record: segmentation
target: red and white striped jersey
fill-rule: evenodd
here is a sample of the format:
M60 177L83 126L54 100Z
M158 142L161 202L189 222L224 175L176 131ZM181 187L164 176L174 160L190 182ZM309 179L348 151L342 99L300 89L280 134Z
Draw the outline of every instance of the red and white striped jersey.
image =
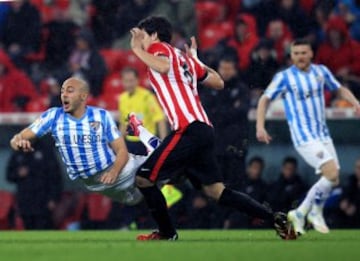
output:
M156 56L165 56L169 58L170 64L170 68L168 74L162 74L150 68L148 72L151 85L155 92L161 106L167 116L173 130L184 130L191 122L198 121L211 125L207 115L201 103L197 88L197 82L205 79L207 75L207 71L194 59L181 52L180 50L166 43L158 42L151 45L150 46L147 51Z

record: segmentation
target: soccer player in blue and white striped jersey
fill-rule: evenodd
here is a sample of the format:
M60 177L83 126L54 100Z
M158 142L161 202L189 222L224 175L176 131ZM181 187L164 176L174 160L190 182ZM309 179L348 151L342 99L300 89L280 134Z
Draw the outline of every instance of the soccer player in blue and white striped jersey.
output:
M267 144L271 141L271 137L267 132L265 128L265 116L267 107L270 101L280 97L283 102L293 144L295 148L298 152L308 164L315 168L316 173L323 175L312 187L304 200L297 209L293 210L288 213L288 218L293 224L296 231L300 234L304 234L305 216L316 230L323 233L330 232L323 218L323 206L331 191L333 186L339 183L339 165L337 156L325 119L324 89L338 92L340 96L347 100L353 105L356 112L360 114L360 107L359 102L349 90L340 84L326 66L311 63L313 56L312 49L310 43L304 40L295 40L291 46L291 57L293 65L286 69L276 74L259 101L257 109L257 114L256 135L258 140Z
M79 179L89 190L99 192L125 204L132 205L137 203L141 200L142 196L140 192L135 186L135 174L139 166L145 161L147 157L141 156L136 156L128 153L124 140L113 119L109 112L103 109L86 105L86 101L89 93L89 88L86 82L76 78L69 78L62 84L61 93L62 107L50 108L29 126L14 136L10 142L11 147L15 150L22 150L26 152L32 151L32 141L48 133L52 135L55 140L55 144L59 151L63 161L66 166L68 175L71 180Z

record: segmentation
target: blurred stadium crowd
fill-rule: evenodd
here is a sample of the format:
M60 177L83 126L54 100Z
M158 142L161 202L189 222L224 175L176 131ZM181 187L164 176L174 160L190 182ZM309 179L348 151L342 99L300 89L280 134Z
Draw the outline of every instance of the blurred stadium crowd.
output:
M294 38L307 38L312 42L315 52L314 61L326 65L344 85L349 87L360 99L360 1L353 0L122 0L21 0L0 4L0 112L39 112L53 106L60 106L60 85L63 80L72 75L85 79L91 87L91 97L88 103L114 111L118 109L119 95L123 90L121 71L128 67L137 69L141 86L149 88L146 76L146 67L129 50L129 30L143 18L151 14L160 14L169 17L174 25L172 44L181 50L191 35L196 35L199 43L200 56L206 63L219 70L225 81L225 92L218 94L210 91L200 90L205 106L218 131L217 142L219 158L227 182L250 194L261 202L267 202L277 210L286 211L293 207L303 198L308 186L297 172L297 160L290 157L285 158L277 179L271 184L267 184L261 176L265 163L261 157L253 157L245 167L248 135L247 122L247 112L256 106L259 97L276 72L290 64L289 47ZM126 228L147 228L152 226L151 219L143 206L129 207L121 205L97 194L85 194L81 192L62 192L60 168L56 165L52 149L39 142L36 153L26 156L15 153L11 158L7 168L7 179L18 185L16 209L14 196L8 192L1 192L0 228L55 228L59 229ZM180 228L262 228L270 225L220 208L200 194L191 190L186 182L181 185L167 188L170 211ZM330 227L360 227L360 160L355 163L354 173L345 184L340 195L336 190L327 205L325 216ZM326 105L330 107L351 107L347 102L327 92ZM22 175L31 177L31 180L21 179Z

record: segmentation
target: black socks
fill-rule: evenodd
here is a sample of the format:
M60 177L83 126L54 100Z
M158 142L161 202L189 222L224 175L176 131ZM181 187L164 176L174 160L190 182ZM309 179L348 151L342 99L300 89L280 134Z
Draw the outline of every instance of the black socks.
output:
M139 188L142 193L147 204L150 212L152 216L158 225L160 234L167 237L172 237L176 232L172 224L172 222L168 213L167 205L165 199L163 195L156 185L145 188Z
M244 193L236 191L231 189L225 188L222 193L218 201L219 205L234 208L242 212L244 212L250 216L263 219L264 220L268 220L273 223L273 213L271 209L269 209L258 202L254 199Z

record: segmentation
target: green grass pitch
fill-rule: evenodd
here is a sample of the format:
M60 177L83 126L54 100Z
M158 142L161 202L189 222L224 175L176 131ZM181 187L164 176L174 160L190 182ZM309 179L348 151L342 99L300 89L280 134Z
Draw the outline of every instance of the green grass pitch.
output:
M11 260L64 261L69 260L84 261L110 261L117 260L121 261L138 260L167 260L171 261L180 260L188 261L193 260L201 261L216 260L220 261L237 260L245 261L266 260L299 260L303 261L310 260L324 261L338 260L342 261L353 260L360 260L360 230L332 230L330 234L324 235L311 231L295 241L283 241L274 235L274 231L266 230L255 231L251 230L190 230L186 231L179 231L180 240L175 242L137 242L135 238L139 231L96 231L62 232L58 231L46 232L10 232L0 231L0 259L6 261Z

